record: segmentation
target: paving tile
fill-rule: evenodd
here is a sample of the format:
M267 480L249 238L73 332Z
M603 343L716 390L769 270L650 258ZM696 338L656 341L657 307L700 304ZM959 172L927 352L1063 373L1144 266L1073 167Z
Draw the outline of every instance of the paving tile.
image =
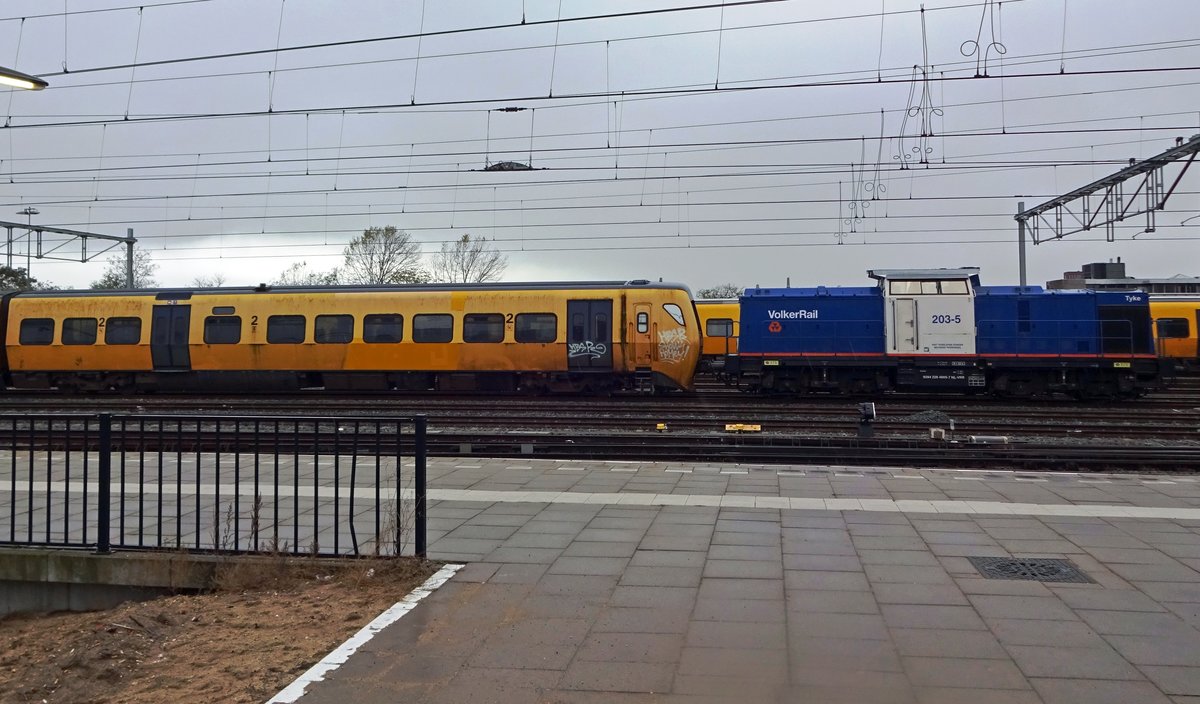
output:
M819 590L790 590L786 590L788 612L814 612L872 614L880 610L871 592L846 592Z
M684 609L689 610L693 607L699 589L691 587L656 587L637 585L616 586L607 602L613 606L621 606L643 608L666 608L679 610Z
M881 604L920 604L943 605L968 605L967 599L956 585L924 584L876 583L872 588L876 601Z
M785 683L788 678L788 658L786 650L766 649L748 650L726 647L716 648L684 647L677 671L682 675L700 675L748 678L765 682Z
M940 584L953 584L952 577L939 566L938 567L911 565L887 565L871 564L863 567L868 578L872 583Z
M986 659L1010 659L1009 654L994 635L988 631L970 630L893 628L890 632L893 641L899 653L906 656L955 657Z
M1200 696L1200 667L1194 666L1142 666L1138 668L1156 685L1163 691L1171 695Z
M782 580L704 578L701 582L699 589L701 597L712 599L725 599L754 600L761 599L780 600L784 599L784 584Z
M915 657L904 657L903 662L905 672L913 685L918 687L930 686L989 689L1029 689L1029 684L1015 665L1008 661L988 659Z
M1039 596L1048 597L1055 595L1045 584L1031 581L992 579L986 579L974 575L970 577L957 577L953 580L964 594L1027 596Z
M925 550L884 550L860 549L857 554L864 565L905 565L941 568L936 556Z
M1105 643L1104 639L1086 624L1079 621L1045 621L1026 619L988 619L988 625L997 638L1006 645L1060 645L1066 647L1102 647Z
M603 612L592 627L592 633L648 633L681 634L686 633L689 621L690 609L682 609L619 607L612 607Z
M710 558L704 565L703 574L704 578L731 578L754 579L779 579L785 576L780 560L718 560Z
M1194 637L1200 635L1195 629L1173 613L1158 613L1123 611L1078 610L1077 614L1097 632L1103 635L1128 635Z
M859 614L787 611L787 624L789 632L798 637L843 638L889 640L888 627L880 614Z
M783 622L785 615L784 601L712 599L699 598L691 615L692 621L721 621L763 623L776 623Z
M617 585L617 577L611 576L548 575L544 575L536 584L534 588L535 592L547 594L564 594L577 596L590 595L609 595Z
M623 662L600 662L577 660L564 673L559 683L559 688L599 691L607 694L613 692L662 692L670 689L675 670L675 664Z
M1043 700L1032 690L960 688L950 687L916 687L915 694L918 704L1002 704L1043 704Z
M1078 647L1010 645L1006 648L1022 672L1029 677L1092 679L1139 680L1143 679L1142 675L1114 650L1108 647L1082 648Z
M885 604L879 607L889 628L965 629L983 630L987 628L973 608L963 606L905 605Z
M717 621L703 621L693 620L689 626L686 637L686 645L694 647L723 647L739 649L769 649L786 650L788 642L786 627L782 622L752 623Z
M864 575L859 572L794 571L789 569L782 574L787 589L806 590L870 591L870 587Z
M869 639L852 639L844 638L836 639L795 637L788 644L792 666L803 668L827 668L833 670L875 671L898 672L902 671L900 658L894 646L888 641Z
M1077 679L1039 679L1030 680L1033 686L1045 704L1169 704L1170 700L1155 686L1149 682L1085 680Z
M767 560L778 563L781 558L780 548L773 546L721 545L713 545L708 552L708 558L712 560L736 560L740 561Z
M1078 620L1074 612L1056 597L1042 597L999 595L969 595L970 602L984 618L1018 618L1044 620Z
M623 557L628 558L633 556L637 550L637 543L621 543L574 541L562 551L561 556L598 557Z
M1125 658L1136 665L1188 666L1200 663L1200 633L1194 632L1186 635L1164 635L1142 636L1116 635L1106 636L1106 640Z
M626 568L620 579L620 585L665 586L698 587L701 580L703 570L698 567L663 567L631 566Z
M449 704L457 702L506 701L534 701L544 689L554 686L564 673L558 670L516 669L469 667L462 670L446 684L431 691L427 698L420 698L419 701L431 704ZM404 701L406 697L392 689L398 682L388 681L379 698L362 696L360 701Z
M554 561L547 570L547 574L598 575L621 575L624 571L628 562L625 558L611 557L579 557L563 556Z
M855 555L819 555L783 554L783 567L788 570L816 570L829 572L840 571L863 571L863 566Z
M660 663L671 663L678 662L684 645L684 637L678 634L638 633L601 633L591 633L583 642L576 653L577 660L585 660L609 662Z
M1073 609L1092 609L1110 611L1150 612L1165 612L1164 607L1138 590L1104 589L1087 586L1070 588L1066 587L1052 588L1056 596Z

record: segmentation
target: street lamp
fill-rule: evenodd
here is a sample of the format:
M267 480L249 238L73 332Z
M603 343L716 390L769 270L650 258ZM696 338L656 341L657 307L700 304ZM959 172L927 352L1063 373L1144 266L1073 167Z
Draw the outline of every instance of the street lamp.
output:
M32 216L40 214L39 210L31 206L28 206L16 214L27 215L28 228L26 237L27 239L27 257L26 276L31 278L31 252L33 243L32 240L32 225L31 227Z
M29 90L42 90L48 86L48 82L40 78L30 75L5 67L0 67L0 84L20 89Z

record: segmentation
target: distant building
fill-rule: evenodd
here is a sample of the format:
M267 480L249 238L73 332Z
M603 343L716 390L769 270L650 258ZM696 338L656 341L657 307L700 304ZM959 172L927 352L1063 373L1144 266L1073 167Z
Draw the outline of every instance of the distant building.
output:
M1048 281L1045 288L1052 289L1137 290L1160 294L1200 294L1200 277L1180 274L1167 278L1138 278L1127 276L1125 265L1119 258L1114 262L1104 262L1084 264L1081 271L1064 272L1062 279Z

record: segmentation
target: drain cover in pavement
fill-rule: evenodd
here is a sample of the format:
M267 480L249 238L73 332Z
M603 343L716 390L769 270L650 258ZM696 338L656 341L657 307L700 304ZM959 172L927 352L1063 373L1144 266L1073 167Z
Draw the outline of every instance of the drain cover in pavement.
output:
M1048 582L1088 583L1094 582L1068 560L1061 559L980 557L968 557L970 561L984 577L992 579L1009 579Z

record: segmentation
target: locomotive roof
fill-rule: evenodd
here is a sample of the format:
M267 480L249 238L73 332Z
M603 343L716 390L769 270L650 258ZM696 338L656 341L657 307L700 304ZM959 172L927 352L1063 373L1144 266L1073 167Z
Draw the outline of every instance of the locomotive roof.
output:
M879 280L890 279L907 279L940 280L976 278L976 284L980 271L979 267L964 267L960 268L910 269L878 269L868 270L868 275L872 278Z
M447 283L427 284L283 286L261 284L255 287L194 288L188 287L144 289L77 290L26 291L18 292L21 297L72 297L95 296L152 296L163 299L183 294L230 294L289 293L440 292L465 291L543 291L619 289L624 288L682 290L692 297L688 285L671 282L654 282L643 279L623 281L567 281L553 282L462 284Z

